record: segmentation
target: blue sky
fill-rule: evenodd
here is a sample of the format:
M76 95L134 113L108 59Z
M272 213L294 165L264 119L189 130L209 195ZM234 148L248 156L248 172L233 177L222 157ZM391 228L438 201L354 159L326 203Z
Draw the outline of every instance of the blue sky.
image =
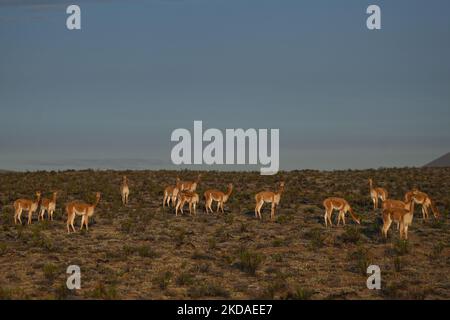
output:
M419 166L450 150L450 2L443 0L349 1L247 0L71 1L82 6L82 31L68 31L65 26L65 1L0 0L0 169L54 169L92 167L131 168L170 168L171 132L177 128L192 128L194 120L203 120L204 126L218 128L280 128L280 163L282 169L329 169L404 166ZM368 31L365 25L368 4L378 4L382 10L382 31Z

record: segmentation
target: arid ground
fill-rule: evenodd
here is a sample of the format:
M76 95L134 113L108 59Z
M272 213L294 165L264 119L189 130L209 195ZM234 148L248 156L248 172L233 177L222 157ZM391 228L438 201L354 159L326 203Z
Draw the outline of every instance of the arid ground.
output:
M356 171L302 171L282 172L275 176L261 176L257 173L229 172L204 172L197 191L202 197L196 217L186 214L177 218L171 209L162 210L163 187L174 184L177 174L184 180L193 180L199 172L191 171L85 171L0 173L0 299L285 299L450 299L450 227L448 219L450 204L450 168L428 169L387 169ZM424 223L417 207L408 242L401 241L393 224L386 242L380 235L381 212L373 210L369 195L368 177L373 178L376 185L387 188L392 199L402 199L405 192L416 186L431 196L441 211L440 219L431 218ZM15 226L13 220L13 201L18 198L31 198L38 189L48 198L54 190L61 190L54 221L38 222L36 214L31 225ZM102 192L102 198L88 230L67 235L63 204L74 199L92 202L96 191ZM362 225L357 225L347 216L347 227L324 228L322 200L330 196L345 197L362 218ZM254 218L254 194L264 189L275 190L281 178L287 183L274 223L269 220L270 209L265 207L262 222ZM228 182L234 183L235 189L225 208L225 214L204 214L203 192L208 188L226 189ZM382 290L366 289L366 269L369 264L379 265L382 273ZM66 287L66 267L73 264L81 266L81 290L69 291ZM122 206L119 191L123 174L128 176L131 190L129 206ZM79 216L76 221L77 229L80 224Z

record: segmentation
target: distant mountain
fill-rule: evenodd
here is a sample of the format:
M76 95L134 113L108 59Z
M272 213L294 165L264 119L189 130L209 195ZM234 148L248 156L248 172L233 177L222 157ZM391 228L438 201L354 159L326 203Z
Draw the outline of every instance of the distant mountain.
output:
M446 154L423 166L426 167L450 167L450 152Z

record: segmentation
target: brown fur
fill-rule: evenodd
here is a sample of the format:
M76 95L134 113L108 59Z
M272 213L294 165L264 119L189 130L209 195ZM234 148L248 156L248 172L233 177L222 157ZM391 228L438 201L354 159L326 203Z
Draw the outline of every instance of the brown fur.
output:
M284 187L285 183L282 181L280 184L279 189L277 193L268 191L263 191L256 194L255 197L256 204L255 209L255 217L262 219L261 213L261 209L265 202L266 203L271 203L271 220L273 221L275 218L275 207L278 206L281 199L281 196L284 191Z
M34 212L36 212L39 206L41 197L41 192L37 191L36 194L36 198L35 200L23 199L17 199L14 203L15 214L14 215L14 221L16 225L18 220L20 224L22 224L21 217L22 212L24 211L28 211L28 224L32 224L32 216Z
M369 181L370 195L374 205L374 209L378 209L379 205L379 199L381 199L384 203L388 197L388 193L386 189L380 187L374 188L373 185L373 181L370 177Z
M56 209L56 200L58 192L56 190L52 195L52 199L44 198L42 199L40 209L40 215L37 216L39 221L39 216L41 220L44 220L44 217L46 210L48 215L48 219L53 221L53 215Z
M202 175L200 174L199 174L196 181L187 181L179 182L180 186L180 191L186 191L195 192L196 189L200 181Z
M100 192L96 192L96 201L92 204L88 204L83 202L77 201L72 201L66 205L67 221L67 230L70 234L70 226L72 229L75 233L74 222L76 215L82 216L80 231L81 231L84 224L88 232L88 223L89 217L93 216L95 209L99 202L101 196Z
M383 225L381 230L384 237L387 238L387 234L392 222L392 221L396 221L399 225L400 239L404 239L407 240L408 236L408 227L412 224L414 209L414 201L410 201L407 206L407 208L401 208L397 207L397 208L393 207L384 209L382 214L383 220Z
M189 208L190 214L194 213L195 216L196 212L196 207L199 202L199 196L197 193L188 191L183 191L178 194L178 200L175 211L176 213L176 217L178 214L178 210L181 209L181 214L184 214L183 209L184 206L186 202L189 204Z
M422 206L422 212L423 220L424 220L428 219L429 215L429 210L430 208L435 218L438 219L440 215L440 213L438 209L435 205L431 198L425 193L420 191L417 189L413 189L413 190L406 193L405 196L405 201L410 202L408 201L414 200L415 203Z
M163 204L163 208L165 208L166 203L169 208L171 203L171 201L174 206L179 192L181 188L181 182L178 176L176 179L176 185L174 186L169 186L165 188L164 193Z
M121 187L121 193L122 203L123 205L127 205L128 203L128 199L130 191L129 192L128 180L126 176L123 176L123 179Z
M325 226L328 227L328 224L333 225L332 222L331 217L334 210L338 210L339 212L337 225L338 227L341 220L345 226L345 213L349 212L353 220L358 224L360 224L360 219L353 211L350 205L345 199L333 197L329 197L323 201L323 205L325 208L325 214L324 216Z
M213 212L212 207L213 200L217 202L217 208L216 212L218 212L220 207L223 214L224 212L224 207L223 209L224 203L226 203L227 202L232 192L233 188L233 184L229 183L231 184L228 184L228 188L227 193L213 189L212 189L205 191L204 195L205 199L205 206L206 212L207 214L209 209L212 213Z

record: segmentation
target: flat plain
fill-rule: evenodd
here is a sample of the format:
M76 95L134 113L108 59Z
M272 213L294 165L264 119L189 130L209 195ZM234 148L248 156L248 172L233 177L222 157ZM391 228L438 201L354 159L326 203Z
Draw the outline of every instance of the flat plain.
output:
M450 228L448 218L450 203L450 168L393 168L376 170L316 171L309 170L282 172L274 176L262 176L255 172L228 172L204 171L198 189L200 204L196 216L190 216L186 207L184 215L176 217L172 209L162 209L163 187L174 185L177 175L183 180L195 180L199 171L120 171L4 172L0 173L0 299L450 299ZM381 211L372 209L367 178L373 178L375 185L387 188L392 199L403 199L405 192L415 187L429 194L440 210L442 216L423 221L420 208L416 208L413 224L410 228L408 242L400 241L394 224L386 241L381 236ZM13 202L18 198L32 198L38 189L48 198L54 190L60 190L54 221L38 221L35 213L32 225L13 225ZM73 200L94 201L95 191L101 191L102 197L87 231L66 234L64 203ZM344 197L362 219L361 225L357 225L347 216L347 226L324 228L322 201L329 196ZM281 179L287 183L274 221L270 221L270 209L266 204L261 222L254 217L254 193L264 190L276 190ZM225 191L229 182L235 185L229 201L225 205L225 213L205 214L203 192L211 187ZM382 290L368 290L366 268L373 263L381 268ZM78 265L81 269L81 289L72 291L66 288L68 265ZM120 199L120 186L123 174L128 177L131 191L129 205L123 206ZM78 217L75 224L78 230L82 218Z

